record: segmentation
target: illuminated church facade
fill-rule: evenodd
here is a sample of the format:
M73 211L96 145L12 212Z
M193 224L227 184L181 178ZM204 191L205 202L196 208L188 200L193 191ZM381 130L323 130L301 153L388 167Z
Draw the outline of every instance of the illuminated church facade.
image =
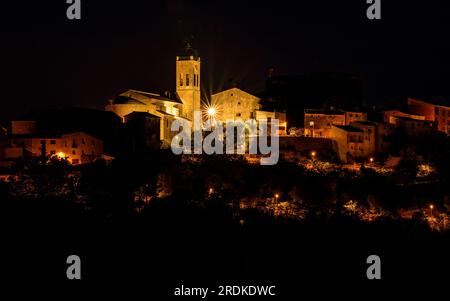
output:
M160 131L159 135L162 142L163 146L168 146L176 133L171 131L171 125L174 120L179 118L184 119L191 123L193 122L194 111L201 111L200 98L200 58L196 56L176 56L176 92L172 93L168 91L162 94L145 92L136 90L127 90L109 101L105 108L107 111L111 111L117 114L125 122L126 116L134 112L145 112L160 119Z
M154 118L159 118L160 122L160 131L159 136L163 147L169 146L173 137L178 133L171 131L172 122L177 119L183 119L187 121L192 125L194 118L194 112L207 110L207 106L201 104L201 62L200 57L194 55L176 56L176 80L175 78L176 89L176 93L166 92L160 94L147 92L136 90L127 90L109 101L105 108L107 111L111 111L121 117L123 122L127 121L127 116L135 112L141 112L149 114ZM259 103L260 99L248 93L236 88L232 88L212 95L210 105L214 105L220 115L216 116L216 120L224 122L230 120L265 119L276 118L280 118L280 134L285 134L286 130L286 119L284 113L267 112L261 111Z

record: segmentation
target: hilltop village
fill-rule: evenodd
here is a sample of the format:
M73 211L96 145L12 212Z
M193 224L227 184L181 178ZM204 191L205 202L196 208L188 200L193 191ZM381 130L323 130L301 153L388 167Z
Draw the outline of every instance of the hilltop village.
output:
M15 159L25 156L47 154L66 159L73 165L90 163L99 158L110 160L122 154L142 153L149 149L168 148L176 132L171 131L172 122L177 119L192 123L195 111L201 111L204 119L213 119L221 122L253 119L258 123L271 124L271 120L278 119L281 157L292 161L307 156L312 156L335 163L374 162L380 158L384 160L393 155L392 146L396 136L403 135L413 139L440 133L447 136L450 132L450 105L433 101L408 98L400 107L365 110L358 96L359 90L357 77L349 75L287 76L273 76L271 70L266 85L266 91L257 96L234 86L202 98L201 91L201 58L193 51L189 49L175 59L176 76L174 92L168 91L157 93L129 89L107 101L103 111L84 108L68 107L45 109L25 114L12 121L8 127L1 127L0 165L5 167L13 163ZM245 156L250 162L253 156Z

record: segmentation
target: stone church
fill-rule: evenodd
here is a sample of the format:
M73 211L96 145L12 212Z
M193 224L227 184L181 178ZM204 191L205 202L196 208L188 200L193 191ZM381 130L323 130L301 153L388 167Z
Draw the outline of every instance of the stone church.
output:
M159 137L164 148L170 146L171 140L177 133L171 131L171 124L176 119L185 119L192 124L195 111L202 111L200 86L201 78L200 66L201 62L200 57L192 52L185 56L176 56L176 77L175 81L176 87L176 93L166 92L162 94L145 92L136 90L127 90L109 101L105 108L107 111L111 111L121 117L124 123L130 114L136 112L141 112L149 114L153 118L159 118L160 130ZM286 134L286 119L284 113L267 112L261 111L259 103L260 99L248 93L236 88L232 88L212 95L212 103L217 107L218 117L216 118L223 122L227 120L264 119L276 118L280 119L280 135Z
M200 98L200 57L192 55L188 56L176 56L176 93L167 92L162 94L145 92L136 90L127 90L109 101L105 108L107 111L111 111L117 114L125 122L126 116L134 112L145 112L160 119L160 131L159 135L162 142L163 146L169 146L172 139L177 133L170 130L172 122L178 118L183 118L189 122L193 122L194 111L201 111Z

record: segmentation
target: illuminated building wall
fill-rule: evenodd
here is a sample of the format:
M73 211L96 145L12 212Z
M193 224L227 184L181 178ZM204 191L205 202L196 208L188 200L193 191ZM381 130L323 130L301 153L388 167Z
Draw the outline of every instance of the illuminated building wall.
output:
M377 153L386 153L390 150L389 149L392 139L392 134L393 136L395 130L395 126L389 123L383 122L374 122L376 125L376 144L375 149Z
M96 158L103 156L103 142L100 140L82 132L76 132L60 136L50 137L41 136L17 135L11 136L7 141L5 151L5 159L12 159L28 155L41 155L43 146L45 147L46 154L58 156L62 158L66 158L72 164L82 164L91 162Z
M345 125L349 125L357 121L363 121L367 120L367 115L365 112L353 111L343 111L345 116Z
M240 89L236 88L232 88L212 95L211 98L211 106L216 108L217 112L216 119L223 122L230 121L256 119L256 111L260 109L259 98L248 93Z
M279 128L278 135L283 136L287 134L287 124L286 115L285 113L264 111L259 110L257 111L256 112L256 117L257 123L263 123L267 122L268 126L268 133L271 133L270 127L271 125L271 120L274 119L278 119L279 123Z
M335 149L338 155L340 160L345 163L351 162L356 159L357 160L364 159L373 154L372 146L364 140L365 136L365 131L355 126L349 125L333 125L331 130L331 134L335 143Z
M410 113L406 113L398 110L385 110L387 111L383 111L383 119L384 121L392 124L391 120L392 121L391 117L405 117L418 120L423 120L427 119L424 117L426 116L414 114Z
M338 111L330 111L316 110L306 109L305 111L304 122L304 135L308 137L330 138L332 137L331 130L333 125L345 125L345 113Z
M200 76L200 58L195 56L176 56L176 91L183 104L182 117L192 121L194 118L194 111L199 111L201 108Z
M450 136L450 106L447 106L438 104L434 104L416 99L408 98L408 106L410 111L424 116L426 120L435 122L437 130L445 133Z
M125 117L131 113L138 112L148 113L156 116L160 118L160 131L159 136L166 148L170 144L171 140L177 133L170 130L173 120L179 117L184 105L175 95L165 95L163 96L155 93L151 93L133 90L128 90L110 101L110 103L104 108L108 111L112 111L113 112L122 118L122 122L125 122Z
M367 121L363 120L365 121L358 121L351 123L351 125L358 128L363 131L363 148L364 156L368 156L374 154L376 150L376 137L377 125L371 121Z
M430 134L433 129L434 124L430 121L424 120L419 120L411 118L405 117L401 117L391 116L391 123L395 125L396 127L405 129L406 132L409 136L414 137L418 137Z

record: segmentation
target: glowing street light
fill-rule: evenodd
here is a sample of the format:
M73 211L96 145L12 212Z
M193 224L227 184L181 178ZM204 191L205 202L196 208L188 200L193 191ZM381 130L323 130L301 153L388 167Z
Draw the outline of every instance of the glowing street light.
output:
M372 157L371 156L369 160L371 164L372 163L374 162L374 158Z
M214 107L210 107L207 109L207 113L209 117L213 117L215 116L217 112L215 108Z
M311 153L310 154L313 159L315 158L317 154L316 151L311 151Z
M431 204L430 206L429 204L430 212L430 216L433 217L433 210L434 206Z
M208 192L210 193L208 194L212 194L214 192L213 188L209 188Z

